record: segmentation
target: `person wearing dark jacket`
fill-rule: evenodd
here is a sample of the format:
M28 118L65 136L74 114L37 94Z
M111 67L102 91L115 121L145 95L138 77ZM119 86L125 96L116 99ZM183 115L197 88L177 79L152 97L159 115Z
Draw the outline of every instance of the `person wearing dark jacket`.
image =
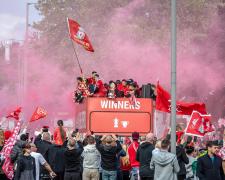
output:
M53 170L56 174L57 176L53 179L56 180L64 180L65 163L65 159L64 154L66 147L59 145L54 144L50 147L49 151L48 156L49 163Z
M102 162L101 161L102 171L102 180L112 180L116 179L117 175L117 155L122 149L122 147L120 143L117 139L117 138L113 133L110 137L110 135L105 135L100 139L102 140L96 139L96 147L100 153ZM104 143L106 144L101 144L102 141L106 142ZM116 141L116 145L115 143Z
M202 157L198 158L197 163L197 175L199 178L199 180L223 180L225 179L223 170L222 165L222 159L216 155L219 149L218 142L214 142L210 141L207 144L208 153L204 155Z
M29 143L23 145L23 155L20 156L17 162L16 172L15 175L14 180L35 180L36 176L36 174L35 159L30 155L31 151L31 147Z
M154 135L152 133L148 133L150 134L147 134L146 139L139 147L137 151L136 158L137 161L140 162L139 177L140 175L141 180L153 180L154 178L154 170L150 169L150 164L152 156L152 152L154 149L154 144L153 146L154 140Z
M28 136L26 134L22 134L20 137L20 140L17 141L14 146L11 152L10 157L12 163L16 164L17 161L22 154L22 150L23 148L26 144L28 140Z
M71 137L68 141L68 144L66 149L64 153L65 163L65 171L64 180L81 180L81 155L83 151L83 146L81 142L80 143L80 138L78 134L76 137L76 139ZM77 141L77 146L79 147L76 147L76 143Z
M51 136L49 132L43 132L42 137L42 139L38 139L40 140L38 142L36 138L36 140L37 152L41 154L42 154L42 155L49 165L48 153L49 155L49 149L50 149L52 145L51 140ZM41 167L40 174L41 179L49 180L52 178L49 175L48 171L45 168Z
M189 160L182 145L178 145L177 147L176 145L176 151L177 159L179 164L180 170L177 175L178 180L185 180L186 178L186 171L185 164L188 164L189 162Z

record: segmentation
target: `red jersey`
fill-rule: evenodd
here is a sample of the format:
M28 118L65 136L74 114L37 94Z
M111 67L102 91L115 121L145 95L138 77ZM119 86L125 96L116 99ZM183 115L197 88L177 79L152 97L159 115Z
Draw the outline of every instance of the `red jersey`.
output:
M131 167L139 167L140 165L138 161L136 161L136 153L139 146L139 143L137 141L133 141L130 145L128 149L129 159L130 159Z
M94 78L92 77L88 78L87 77L88 84L95 84L96 82Z
M106 88L105 88L103 83L102 80L98 80L96 83L96 87L98 88L98 92L94 95L97 97L102 97L106 96L107 91Z

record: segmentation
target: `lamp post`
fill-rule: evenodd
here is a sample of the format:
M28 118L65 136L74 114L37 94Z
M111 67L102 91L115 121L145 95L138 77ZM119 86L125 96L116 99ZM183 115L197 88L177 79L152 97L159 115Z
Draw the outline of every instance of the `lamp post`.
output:
M175 154L176 154L176 0L171 0L171 152Z
M28 39L29 25L29 9L30 5L34 5L38 3L26 3L26 23L25 36L25 41L29 40Z
M26 3L26 17L25 32L24 49L24 57L22 62L21 60L21 72L22 70L21 77L21 82L22 86L21 95L21 104L23 108L25 104L26 91L27 89L27 71L28 55L28 50L27 52L28 47L29 31L29 11L30 5L34 5L38 3Z

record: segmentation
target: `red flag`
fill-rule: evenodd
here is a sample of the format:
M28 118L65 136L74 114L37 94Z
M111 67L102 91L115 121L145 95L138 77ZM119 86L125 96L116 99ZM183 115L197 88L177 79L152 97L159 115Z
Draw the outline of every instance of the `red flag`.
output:
M44 109L40 107L37 107L32 116L30 120L30 122L32 122L38 120L47 116L47 111Z
M134 92L131 92L130 95L131 95L129 99L130 104L134 106L135 108L137 104L137 102Z
M161 111L170 113L171 111L171 99L170 94L159 85L159 82L157 85L157 90L156 105L156 109ZM176 110L178 115L191 115L193 111L197 111L203 114L206 114L206 108L204 103L193 103L179 102L178 100Z
M13 118L17 120L19 120L19 116L21 112L22 109L23 108L19 107L14 111L10 113L10 114L5 117L8 118Z
M160 86L158 82L157 86L157 90L156 103L156 109L161 111L170 113L170 98L171 98L169 93Z
M193 112L186 128L185 133L189 135L200 136L198 137L203 137L206 133L211 132L214 130L212 125L211 122L211 115L203 115L196 111L193 111Z
M13 147L15 144L17 140L17 137L19 133L21 126L21 122L19 121L21 120L17 121L17 124L13 131L13 134L11 136L4 145L4 146L1 152L0 151L1 156L5 159L4 163L2 167L2 169L6 176L11 180L13 179L14 173L14 167L13 163L11 163L10 155Z
M75 21L71 19L67 18L68 27L70 36L71 40L72 39L76 42L81 45L88 51L94 52L94 50L88 37L83 28Z

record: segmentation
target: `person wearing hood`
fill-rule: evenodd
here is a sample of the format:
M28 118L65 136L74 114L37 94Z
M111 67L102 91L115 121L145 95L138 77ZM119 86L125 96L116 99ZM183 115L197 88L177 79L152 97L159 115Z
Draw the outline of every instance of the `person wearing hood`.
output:
M156 153L154 153L153 152L151 161L150 166L151 169L154 169L154 180L177 180L177 173L179 172L180 168L175 154L168 152L170 144L170 142L168 139L164 139L161 143L161 149Z
M154 135L152 133L148 133L150 134L147 134L144 142L142 142L137 151L136 158L137 161L140 162L139 177L140 175L141 180L153 180L154 178L154 172L151 168L150 170L150 164L152 156L152 152L154 149L154 144L153 146L154 140Z
M95 142L95 138L92 136L88 136L87 139L88 144L84 147L84 150L81 156L83 157L83 180L98 180L99 178L99 170L100 166L101 156L99 152L96 147Z
M122 149L122 147L120 143L117 139L117 137L113 134L111 135L105 135L100 139L102 140L96 139L96 147L100 153L102 162L101 161L102 173L102 180L115 180L117 176L117 155ZM105 144L100 143L104 140ZM116 141L116 145L115 143Z
M11 162L15 164L13 165L15 165L20 156L23 154L22 151L23 147L25 146L28 141L28 136L25 134L21 134L20 136L20 140L17 141L14 146L10 155Z
M81 166L81 155L83 151L83 146L80 140L80 138L79 133L76 137L76 138L71 137L68 141L68 144L66 149L64 153L65 161L65 171L64 180L81 180L81 171L82 173Z

